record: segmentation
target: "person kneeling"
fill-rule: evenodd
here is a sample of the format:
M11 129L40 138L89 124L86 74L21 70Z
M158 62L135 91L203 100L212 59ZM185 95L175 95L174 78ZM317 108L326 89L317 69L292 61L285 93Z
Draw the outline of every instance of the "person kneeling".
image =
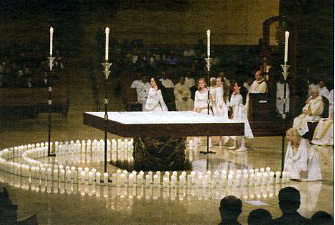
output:
M297 129L291 127L286 133L287 141L288 139L288 144L285 159L284 171L290 173L290 178L294 180L305 181L315 181L322 180L322 177L319 165L317 156L312 147L309 143L309 141L301 137L300 136Z

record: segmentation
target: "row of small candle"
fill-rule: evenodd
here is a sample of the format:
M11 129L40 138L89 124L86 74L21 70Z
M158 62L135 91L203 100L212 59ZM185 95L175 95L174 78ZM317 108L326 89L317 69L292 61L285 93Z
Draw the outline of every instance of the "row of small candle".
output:
M118 197L123 198L127 197L130 199L135 198L157 199L162 198L164 199L169 198L172 200L180 199L178 200L199 200L214 199L218 200L227 195L233 195L239 198L250 199L262 199L271 198L278 195L279 190L288 184L260 185L262 186L249 186L233 187L233 186L209 188L185 187L171 187L163 188L157 187L152 184L149 186L144 185L135 187L121 187L119 186L115 187L101 186L93 183L92 185L86 184L61 183L49 181L28 180L27 178L18 177L13 175L4 177L0 176L0 182L6 183L17 188L39 192L67 194L79 194L83 196L109 197L113 198Z
M285 172L282 174L278 171L274 173L269 167L265 168L257 169L229 170L199 172L192 171L188 176L184 170L179 177L176 170L170 175L170 171L166 171L162 177L160 170L154 174L151 170L145 175L143 171L138 173L135 171L131 172L118 170L110 176L113 181L113 185L120 186L153 185L158 186L163 185L163 187L188 186L206 187L221 186L240 186L253 185L257 186L262 184L285 183L289 182L290 178L289 174ZM34 159L42 158L47 156L47 143L41 143L34 145L30 145L15 147L11 150L6 149L0 152L0 169L10 173L35 179L60 181L61 182L86 183L93 184L93 183L100 184L102 179L106 185L109 177L108 173L102 174L93 168L91 171L87 168L83 169L81 168L59 165L44 164ZM76 144L88 143L89 149L99 149L98 141L94 140L92 145L90 140L81 142L77 141L65 142L65 146L70 149L74 150ZM23 163L5 161L15 156L22 156ZM117 146L123 146L118 143L129 143L127 140L123 141L119 139ZM54 144L59 147L59 142ZM111 143L117 143L113 139ZM279 178L282 175L282 179Z
M55 144L55 148L56 154L63 154L74 153L89 152L104 151L104 144L105 146L104 140L98 140L94 139L92 142L89 138L86 142L86 140L79 141L81 140L60 142L56 141ZM119 139L117 140L113 139L111 140L107 140L107 151L132 151L133 149L133 139L125 139L123 140Z

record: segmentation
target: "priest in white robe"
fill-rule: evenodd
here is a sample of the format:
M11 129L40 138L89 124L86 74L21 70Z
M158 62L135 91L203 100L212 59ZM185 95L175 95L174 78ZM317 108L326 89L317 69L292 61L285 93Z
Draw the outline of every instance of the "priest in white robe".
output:
M247 95L246 104L247 112L249 112L249 94L252 93L267 93L268 91L268 89L266 81L265 81L261 72L262 71L256 71L255 76L255 80L250 87Z
M179 83L175 85L174 89L175 101L177 111L192 111L193 109L193 101L191 98L191 93L189 88L185 83L185 78L183 77L181 77Z
M305 135L309 130L307 122L319 122L321 118L322 112L323 114L324 104L322 98L319 94L319 90L315 89L313 89L311 95L306 102L306 104L303 108L302 110L302 114L295 118L293 124L293 128L296 128L301 136Z

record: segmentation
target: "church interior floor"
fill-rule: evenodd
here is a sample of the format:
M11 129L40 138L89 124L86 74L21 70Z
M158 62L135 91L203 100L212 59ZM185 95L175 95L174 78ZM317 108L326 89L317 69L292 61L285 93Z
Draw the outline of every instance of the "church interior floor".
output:
M257 208L264 208L270 211L275 219L281 215L278 205L277 193L282 187L289 186L297 187L301 194L301 205L299 212L303 215L309 217L316 211L323 210L333 214L334 189L333 176L333 147L325 147L315 146L318 155L323 177L323 182L291 182L282 184L236 187L227 187L216 190L200 190L196 188L172 189L168 191L163 189L143 186L136 189L89 185L82 185L62 183L39 184L36 180L29 183L28 179L0 172L0 184L8 188L11 200L18 205L18 215L21 219L36 212L40 224L217 224L221 221L218 209L220 200L223 196L232 194L241 198L243 202L243 211L238 220L243 224L247 224L247 217L250 211ZM281 169L281 137L275 137L260 137L247 140L248 151L244 152L236 152L224 147L217 145L217 138L213 138L213 149L217 153L212 155L203 155L196 151L187 150L187 156L191 162L193 170L200 171L213 171L225 168L232 168L241 169L249 167L255 168L270 167L274 172ZM47 114L41 114L35 119L2 119L0 123L0 149L26 144L43 142L47 141ZM61 115L53 114L52 125L52 141L62 141L94 139L103 139L103 132L82 124L82 107L78 107L70 112L68 117L64 119ZM103 161L92 160L86 163L87 167L95 167L98 171L103 172ZM64 163L70 160L81 159L80 154L70 156L56 156L57 161ZM55 163L55 158L43 158L42 161ZM115 172L117 168L108 164L108 172ZM110 135L109 138L119 138ZM201 142L205 144L205 137Z

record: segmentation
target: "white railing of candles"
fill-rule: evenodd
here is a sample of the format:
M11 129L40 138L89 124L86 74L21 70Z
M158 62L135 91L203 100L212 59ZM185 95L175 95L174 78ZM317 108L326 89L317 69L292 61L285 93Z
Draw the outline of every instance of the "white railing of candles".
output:
M150 171L146 173L142 171L138 172L134 171L130 172L118 169L116 172L110 174L106 173L101 173L94 168L91 169L67 165L43 163L35 159L47 157L48 143L37 143L10 148L0 151L0 170L13 174L29 178L29 180L52 181L62 183L84 184L91 185L109 185L119 187L139 187L143 186L167 189L169 188L184 187L190 188L193 187L206 189L211 188L258 186L263 186L275 184L286 183L290 182L290 175L286 172L281 173L280 171L274 172L269 167L257 169L238 169L210 171L203 172L199 171L193 171L188 174L184 170L178 175L177 171L170 172L168 171L163 172L159 171L155 172ZM92 154L103 152L103 148L104 144L103 140L81 141L77 140L68 142L55 142L55 150L57 155L65 155L81 153ZM125 152L124 155L132 155L133 145L133 140L116 140L114 139L109 142L110 159L119 160L120 152ZM12 161L8 161L19 157L23 160ZM112 179L113 183L108 183L108 178Z
M72 183L47 181L43 182L34 179L30 180L11 174L7 176L0 176L0 182L7 183L12 186L26 190L44 193L52 194L79 194L82 196L92 196L108 198L120 198L124 200L127 198L130 200L134 198L140 199L144 198L148 200L166 199L175 200L205 200L212 199L219 200L228 195L233 195L244 200L259 199L265 200L278 195L280 189L289 185L285 183L281 184L250 186L241 186L237 187L233 186L217 187L211 187L207 188L194 186L181 186L177 185L173 187L166 187L162 188L159 186L149 185L143 184L139 186L127 187L116 186L116 187L103 186L92 183L92 185L87 183L83 184L76 184Z

